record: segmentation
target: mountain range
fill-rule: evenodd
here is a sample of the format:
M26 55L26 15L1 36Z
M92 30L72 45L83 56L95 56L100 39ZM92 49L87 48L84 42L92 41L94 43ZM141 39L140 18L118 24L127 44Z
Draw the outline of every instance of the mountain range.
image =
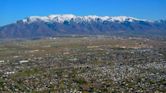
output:
M105 35L112 36L110 35L130 36L165 36L166 34L166 20L160 20L154 21L142 19L132 18L134 17L121 16L117 16L113 17L109 16L96 16L92 15L88 16L78 16L70 14L66 14L62 15L58 15L40 16L31 16L21 20L18 20L17 22L0 27L0 38L27 38L46 37L58 36L69 35Z

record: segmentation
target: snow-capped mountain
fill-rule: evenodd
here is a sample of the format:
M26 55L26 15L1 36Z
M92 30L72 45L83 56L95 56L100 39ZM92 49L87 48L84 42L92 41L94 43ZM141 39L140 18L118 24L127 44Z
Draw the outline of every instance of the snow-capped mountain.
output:
M91 15L87 16L78 16L70 14L67 14L63 15L59 15L39 16L31 16L26 18L22 20L19 20L15 23L0 27L0 38L28 38L41 37L45 37L63 35L125 35L129 36L134 35L142 35L147 36L152 35L150 36L156 35L161 36L161 35L165 36L166 34L166 21L164 20L156 21L152 21L143 19L139 19L131 17L123 16L117 16L113 17L109 16L95 16Z
M41 16L32 16L22 20L23 22L27 23L31 23L36 21L51 22L56 22L63 23L65 21L73 21L77 23L83 22L87 22L102 21L106 21L115 22L115 21L119 22L130 21L128 22L139 21L146 21L146 20L134 18L133 17L121 16L114 17L106 16L98 16L94 15L84 16L77 16L70 14L65 14L63 15L57 15Z

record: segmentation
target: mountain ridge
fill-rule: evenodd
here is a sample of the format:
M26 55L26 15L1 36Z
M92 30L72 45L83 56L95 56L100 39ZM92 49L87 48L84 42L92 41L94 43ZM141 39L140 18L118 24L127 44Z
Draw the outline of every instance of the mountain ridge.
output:
M132 17L122 16L113 16L115 17L109 16L98 16L94 15L84 16L78 16L71 14L65 14L61 15L57 14L58 15L40 16L31 16L21 20L19 20L15 23L0 27L0 38L28 38L41 37L45 37L61 35L134 35L166 35L166 20L152 21L144 19L140 19Z
M82 16L78 16L71 14L57 14L57 15L41 16L34 16L26 17L28 18L21 20L24 22L33 22L38 20L48 22L55 21L53 22L57 21L55 22L61 22L73 20L73 21L78 22L86 21L87 22L100 20L101 21L113 21L111 22L116 21L122 22L125 21L130 21L130 22L139 20L142 21L147 21L149 20L142 19L138 19L133 17L123 16L98 16L94 15Z

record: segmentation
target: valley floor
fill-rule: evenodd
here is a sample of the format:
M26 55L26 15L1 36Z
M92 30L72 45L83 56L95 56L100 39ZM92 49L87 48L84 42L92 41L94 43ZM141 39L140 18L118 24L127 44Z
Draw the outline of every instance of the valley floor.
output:
M91 37L58 37L56 38L52 38L36 40L16 40L1 42L0 45L0 91L3 93L137 93L166 93L166 40L156 40L141 38L131 38Z

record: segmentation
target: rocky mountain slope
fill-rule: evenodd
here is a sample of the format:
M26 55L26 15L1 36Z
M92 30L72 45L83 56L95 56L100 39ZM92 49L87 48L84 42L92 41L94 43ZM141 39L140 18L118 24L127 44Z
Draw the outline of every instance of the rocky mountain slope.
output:
M70 14L67 14L63 15L59 15L39 16L32 16L8 25L0 27L0 38L26 38L45 37L53 36L74 35L111 35L136 36L143 36L141 35L148 36L154 36L156 35L161 36L165 36L166 34L166 22L165 20L153 21L141 19L133 18L134 17L119 16L115 17L105 16L77 16Z

